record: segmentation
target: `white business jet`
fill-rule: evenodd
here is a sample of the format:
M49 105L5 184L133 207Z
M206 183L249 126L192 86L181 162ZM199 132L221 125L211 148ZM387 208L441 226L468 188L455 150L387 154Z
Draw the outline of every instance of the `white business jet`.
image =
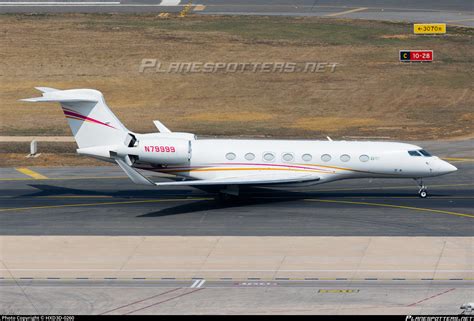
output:
M423 198L427 197L427 190L422 181L423 177L432 177L455 172L457 168L445 161L431 155L421 147L409 144L389 142L337 141L284 140L198 139L192 133L172 132L159 121L153 121L160 132L144 134L135 133L127 129L111 111L106 104L102 93L96 90L86 89L56 90L52 88L38 87L43 97L22 99L29 102L56 102L60 103L78 146L77 153L117 164L134 183L161 187L170 186L192 186L203 189L217 189L224 196L239 194L239 186L309 186L343 179L358 178L411 178L416 180L419 186L419 196ZM136 168L176 175L177 181L165 182L154 182L137 171Z

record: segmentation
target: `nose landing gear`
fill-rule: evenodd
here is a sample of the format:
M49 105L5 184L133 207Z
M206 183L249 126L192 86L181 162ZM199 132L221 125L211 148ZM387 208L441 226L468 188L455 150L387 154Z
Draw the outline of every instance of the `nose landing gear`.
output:
M421 198L426 198L427 196L427 192L425 187L422 187L418 193Z
M423 181L420 177L420 179L416 179L415 177L415 180L420 188L418 192L418 194L420 198L426 198L428 196L427 191L427 187L423 185Z

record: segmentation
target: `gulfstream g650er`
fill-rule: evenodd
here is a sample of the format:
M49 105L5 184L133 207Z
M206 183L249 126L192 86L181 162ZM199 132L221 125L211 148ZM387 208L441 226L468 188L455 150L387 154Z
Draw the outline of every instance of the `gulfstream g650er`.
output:
M43 93L42 97L23 99L30 102L56 102L60 103L78 146L77 153L106 161L117 163L134 183L158 186L168 186L185 185L203 188L213 188L224 194L238 195L240 186L246 185L259 186L305 186L352 178L409 178L416 179L420 187L419 194L423 198L427 196L426 188L422 183L422 178L442 175L457 171L456 167L430 154L418 146L403 143L385 142L283 140L197 139L194 134L171 131L158 121L154 123L160 132L144 134L135 133L127 129L111 111L106 104L103 95L98 90L86 89L56 90L52 88L38 87ZM180 180L168 182L154 182L137 171L136 168L176 175Z

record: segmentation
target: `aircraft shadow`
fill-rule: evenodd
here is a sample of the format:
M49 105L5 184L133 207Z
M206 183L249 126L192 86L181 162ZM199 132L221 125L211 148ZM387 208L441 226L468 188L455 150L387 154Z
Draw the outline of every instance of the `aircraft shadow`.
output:
M228 201L220 201L215 199L205 200L201 200L187 203L165 208L160 210L145 214L139 215L136 217L162 217L166 216L184 214L188 214L198 212L214 210L243 207L262 204L266 204L284 202L288 201L288 199L262 199L242 198Z
M69 195L76 196L105 196L117 198L154 198L171 195L179 197L188 196L194 192L191 190L166 190L162 189L156 190L123 190L117 191L103 190L99 191L91 189L78 189L42 184L28 184L28 186L38 189L38 191L31 193L18 196L16 198L27 197L37 197Z
M296 191L274 190L266 188L254 188L243 189L240 197L224 201L216 199L200 200L190 201L174 206L163 208L159 210L136 216L142 218L161 217L199 212L232 208L240 208L262 204L268 204L295 201L312 198L323 199L337 199L350 201L355 199L357 201L377 201L389 199L396 199L397 197L418 199L415 191L402 191L398 190L382 191L384 190L355 192L349 191L328 191L324 192L312 191L308 192L302 191ZM63 195L72 196L104 196L123 199L131 198L150 199L158 199L163 197L172 198L174 197L179 198L192 196L199 197L215 197L216 193L204 193L196 194L196 190L190 189L171 189L165 190L161 189L153 190L123 190L117 191L103 190L99 191L91 189L79 189L57 186L42 184L28 184L39 191L16 197L36 197L59 196ZM450 196L440 193L431 193L429 197Z
M113 191L107 190L79 189L43 184L29 184L27 185L38 190L32 193L17 196L17 198L25 197L54 196L68 195L79 196L105 196L119 198L155 198L165 196L187 197L193 194L197 197L211 197L217 194L214 192L204 192L197 194L195 189L138 189ZM276 190L265 188L247 188L242 190L242 196L238 200L230 201L236 203L245 203L253 199L258 199L267 197L273 199L280 197L286 200L316 197L341 198L355 198L372 197L381 198L390 197L394 198L399 197L417 197L416 190L410 191L391 190L365 191L360 191L356 192L350 191L302 191ZM430 196L452 196L452 193L446 194L441 191L433 192L430 191ZM463 191L457 190L458 193Z
M251 193L247 192L242 194L239 198L224 201L216 199L206 200L201 200L164 208L159 210L136 216L139 217L163 217L171 215L188 214L196 212L236 208L265 204L271 204L295 201L306 199L328 199L345 201L358 200L363 199L368 202L372 201L383 200L400 197L404 199L407 198L419 199L417 195L409 192L363 192L356 193L338 192L328 192L314 193L279 191L267 191L263 193ZM331 204L331 206L337 206L337 204Z

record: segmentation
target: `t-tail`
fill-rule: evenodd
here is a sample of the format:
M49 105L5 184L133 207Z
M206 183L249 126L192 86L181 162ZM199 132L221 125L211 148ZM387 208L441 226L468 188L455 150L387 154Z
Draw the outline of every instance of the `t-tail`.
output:
M22 99L22 101L33 102L59 102L78 146L77 153L111 162L116 162L133 181L139 184L154 185L151 181L144 177L132 167L145 168L173 165L189 165L191 154L191 140L195 139L195 135L188 133L172 132L159 121L154 122L160 133L139 134L129 131L112 112L106 104L101 92L91 89L79 89L61 90L45 87L35 87L43 93L41 97ZM166 148L164 152L159 152L158 148ZM173 152L166 152L167 148L171 151L171 145Z
M112 112L107 105L101 92L91 89L79 89L61 90L45 87L35 87L43 93L41 97L22 99L22 101L35 102L59 102L70 127L79 149L86 149L101 146L122 145L126 141L129 131Z

